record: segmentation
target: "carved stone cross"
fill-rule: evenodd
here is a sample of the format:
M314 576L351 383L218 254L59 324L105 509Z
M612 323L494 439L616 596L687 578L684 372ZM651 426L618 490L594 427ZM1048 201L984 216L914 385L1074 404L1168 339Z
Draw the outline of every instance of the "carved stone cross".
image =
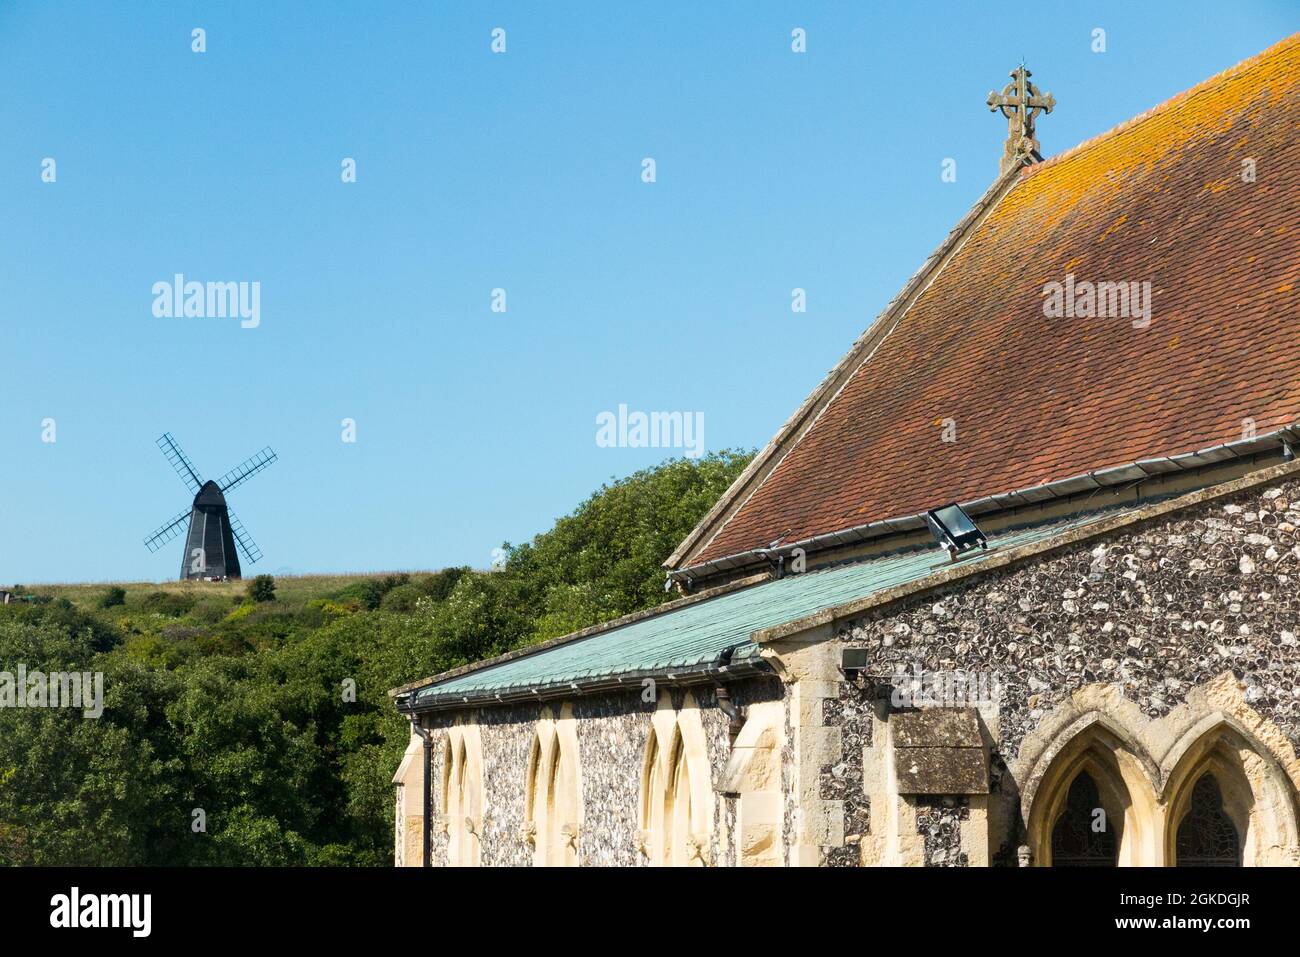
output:
M1039 112L1051 113L1056 103L1051 93L1043 95L1029 80L1031 72L1022 65L1009 74L1012 80L1000 93L990 92L987 102L991 112L1000 109L1008 120L1008 135L1000 168L1001 173L1027 158L1040 162L1039 144L1035 137L1035 118Z

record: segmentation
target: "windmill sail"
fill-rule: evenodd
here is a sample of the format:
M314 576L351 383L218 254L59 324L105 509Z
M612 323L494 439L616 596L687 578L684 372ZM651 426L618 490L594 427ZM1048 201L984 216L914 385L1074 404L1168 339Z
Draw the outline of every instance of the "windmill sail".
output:
M219 479L217 483L223 493L227 492L246 481L276 461L278 455L267 446L235 468L231 470Z
M186 509L145 539L146 546L151 552L155 552L163 545L180 535L183 526L191 514L191 509Z
M233 511L228 509L232 534L239 549L250 564L254 564L262 557L262 553Z
M186 484L192 494L196 494L204 483L188 458L183 452L170 433L164 433L156 443L176 472Z

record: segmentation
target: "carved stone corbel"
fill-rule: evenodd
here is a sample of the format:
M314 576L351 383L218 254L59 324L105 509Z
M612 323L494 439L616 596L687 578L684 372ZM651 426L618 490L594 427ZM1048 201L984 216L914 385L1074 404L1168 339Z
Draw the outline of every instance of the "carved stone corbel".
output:
M577 844L579 832L579 828L577 824L570 823L562 826L560 830L560 842L562 847L569 847L573 849L576 854L577 850Z
M698 835L690 835L686 840L688 861L698 860L702 865L706 866L710 865L710 843L708 835Z

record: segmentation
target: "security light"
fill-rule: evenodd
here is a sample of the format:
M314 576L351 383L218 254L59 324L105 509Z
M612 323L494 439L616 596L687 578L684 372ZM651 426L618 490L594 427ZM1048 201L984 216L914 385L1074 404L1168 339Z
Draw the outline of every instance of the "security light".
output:
M864 671L868 666L868 649L860 647L848 647L841 650L841 669L848 677L852 678Z
M987 549L987 541L985 536L961 507L956 502L927 511L926 515L927 523L932 534L938 543L948 551L951 560L956 561L959 555L976 548Z

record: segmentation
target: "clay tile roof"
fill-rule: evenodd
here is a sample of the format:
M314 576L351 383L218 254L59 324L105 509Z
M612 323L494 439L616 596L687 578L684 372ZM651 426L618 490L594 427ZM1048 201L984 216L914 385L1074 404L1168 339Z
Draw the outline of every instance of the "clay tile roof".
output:
M966 234L881 342L858 341L839 391L829 390L802 434L788 425L765 453L775 466L765 478L737 485L670 561L680 568L764 546L779 536L790 542L925 510L951 500L966 501L1152 457L1193 451L1242 438L1243 419L1253 419L1259 433L1300 422L1300 38L1300 33L1099 137L1009 177L986 215L974 217ZM1124 318L1046 318L1043 287L1069 273L1079 282L1151 282L1152 323L1141 330ZM957 442L941 443L941 420L955 419ZM1256 182L1242 179L1245 159L1256 161Z

